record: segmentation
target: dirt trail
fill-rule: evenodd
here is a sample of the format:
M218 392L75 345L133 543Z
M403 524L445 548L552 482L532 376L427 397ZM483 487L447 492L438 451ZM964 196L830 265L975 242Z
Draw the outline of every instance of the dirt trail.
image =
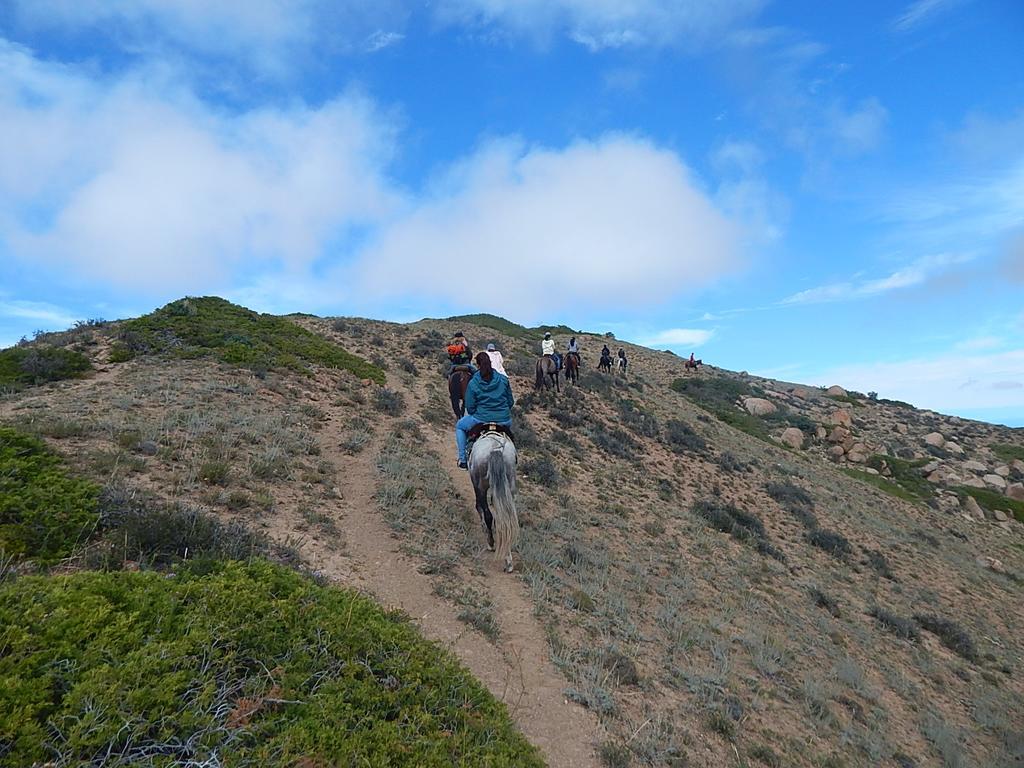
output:
M322 433L323 456L339 468L339 488L342 498L345 553L331 552L319 547L307 553L315 567L328 576L373 594L385 607L403 609L427 637L445 645L506 705L523 734L540 749L551 768L586 768L599 765L594 749L601 740L601 730L594 715L562 696L566 681L550 662L545 634L536 619L524 585L517 576L502 573L499 563L481 546L481 564L487 573L487 585L501 633L495 644L457 619L457 608L434 593L430 577L419 573L417 559L405 553L380 514L374 491L377 485L376 459L383 439L379 434L357 457L349 456L337 447L341 441L341 413L332 414ZM436 431L428 430L428 447L446 460L453 450ZM473 498L468 476L449 461L452 465L451 480L465 498Z

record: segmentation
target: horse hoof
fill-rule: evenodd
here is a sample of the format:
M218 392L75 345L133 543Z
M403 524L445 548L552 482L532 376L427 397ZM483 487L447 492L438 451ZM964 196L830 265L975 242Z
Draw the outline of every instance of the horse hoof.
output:
M511 562L510 562L505 565L504 570L505 573L512 573L513 571L513 566Z

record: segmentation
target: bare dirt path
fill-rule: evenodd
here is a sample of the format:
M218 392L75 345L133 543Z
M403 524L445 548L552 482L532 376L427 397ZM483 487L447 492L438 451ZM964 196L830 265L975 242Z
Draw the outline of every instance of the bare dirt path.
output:
M327 576L370 593L388 608L399 608L411 617L425 636L448 647L507 707L523 734L540 749L551 768L586 768L599 765L594 749L601 740L601 729L592 713L564 698L565 679L550 662L545 634L535 617L525 586L517 576L502 573L499 563L484 549L481 535L480 563L487 573L486 582L501 633L495 643L457 619L457 608L434 593L430 577L419 573L417 559L401 551L399 543L382 517L374 494L377 484L376 460L383 438L378 434L358 456L350 456L337 447L341 440L340 413L332 415L322 432L323 457L338 467L338 487L341 492L338 526L344 531L344 552L333 552L321 547L304 547L312 565ZM428 447L446 460L451 452L438 431L427 430ZM455 467L450 472L452 481L466 499L473 497L467 474Z

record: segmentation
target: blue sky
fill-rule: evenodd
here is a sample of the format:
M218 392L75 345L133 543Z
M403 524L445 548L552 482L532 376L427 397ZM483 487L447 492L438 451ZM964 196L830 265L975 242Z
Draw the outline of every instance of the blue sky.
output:
M848 3L674 0L437 0L431 3L255 0L0 0L0 345L83 318L135 316L185 294L219 294L264 311L362 315L398 320L488 310L524 323L564 323L703 358L718 365L813 384L838 384L950 413L1024 426L1024 5L1014 0L928 0Z

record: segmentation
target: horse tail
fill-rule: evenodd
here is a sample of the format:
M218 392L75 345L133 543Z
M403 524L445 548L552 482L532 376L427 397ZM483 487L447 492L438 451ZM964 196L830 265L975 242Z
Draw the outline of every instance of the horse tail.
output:
M536 370L535 389L539 390L544 387L544 382L543 378L544 374L543 358L537 361Z
M511 567L511 552L519 536L519 523L513 495L515 481L514 474L514 459L506 459L504 449L495 449L489 454L487 467L488 479L491 495L490 507L493 518L493 529L495 540L495 550L498 557L502 558L509 568Z

